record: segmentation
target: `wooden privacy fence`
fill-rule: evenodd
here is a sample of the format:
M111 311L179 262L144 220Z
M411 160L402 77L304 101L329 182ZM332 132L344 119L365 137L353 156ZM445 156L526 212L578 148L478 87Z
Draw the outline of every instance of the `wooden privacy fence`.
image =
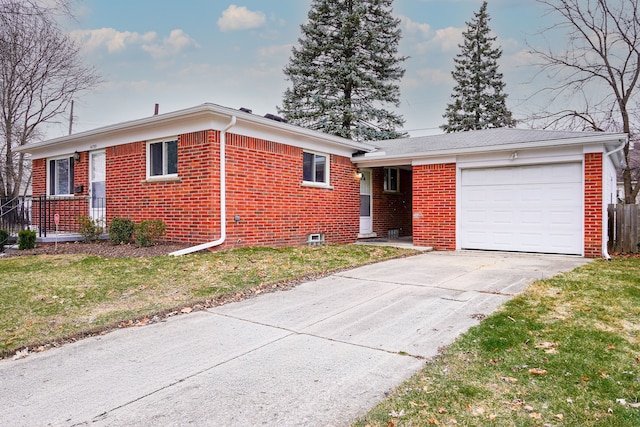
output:
M640 224L639 216L640 212L639 205L622 204L612 205L608 205L608 221L609 237L608 248L609 252L636 253L640 252L639 243L639 232L638 228Z

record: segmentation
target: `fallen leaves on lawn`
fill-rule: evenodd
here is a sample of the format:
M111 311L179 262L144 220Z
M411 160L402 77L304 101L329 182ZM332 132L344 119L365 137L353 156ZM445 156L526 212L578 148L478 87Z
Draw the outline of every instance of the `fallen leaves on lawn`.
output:
M517 378L509 377L505 377L498 373L497 376L498 379L505 382L510 383L515 383L519 380Z
M388 415L394 418L401 418L406 415L404 409L403 409L398 412L392 410Z
M529 371L530 375L545 375L549 372L547 370L543 369L535 368L529 369Z

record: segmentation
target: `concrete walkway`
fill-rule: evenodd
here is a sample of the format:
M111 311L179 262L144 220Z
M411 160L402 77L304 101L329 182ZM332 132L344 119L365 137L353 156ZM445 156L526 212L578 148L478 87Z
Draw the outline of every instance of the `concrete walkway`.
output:
M146 426L151 425L174 426L195 425L228 426L347 426L383 398L395 386L419 370L440 346L447 345L477 321L477 314L487 315L534 280L546 278L588 262L582 258L470 252L434 252L355 269L301 285L292 290L265 295L250 300L179 317L145 327L121 330L16 360L0 361L0 424L10 426Z

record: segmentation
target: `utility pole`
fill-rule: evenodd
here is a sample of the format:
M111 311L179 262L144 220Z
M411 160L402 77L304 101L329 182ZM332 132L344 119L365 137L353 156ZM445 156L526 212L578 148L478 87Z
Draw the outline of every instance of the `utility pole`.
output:
M69 135L73 134L72 133L73 123L74 104L74 100L71 100L71 108L69 122Z

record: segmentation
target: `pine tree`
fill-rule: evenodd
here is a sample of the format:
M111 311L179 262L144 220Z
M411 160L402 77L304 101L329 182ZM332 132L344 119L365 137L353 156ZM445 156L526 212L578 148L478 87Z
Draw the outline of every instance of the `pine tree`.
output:
M448 123L440 127L447 133L452 132L501 127L515 127L515 122L511 112L506 106L506 100L507 96L504 92L505 85L502 74L498 72L498 60L502 54L501 47L493 48L496 37L490 35L490 29L488 25L490 18L487 12L487 2L485 1L471 22L467 22L467 30L463 32L464 42L460 45L461 51L454 59L455 67L452 75L456 83L451 97L452 101L447 107L444 116Z
M282 107L277 110L291 123L335 135L361 141L399 138L406 135L396 131L405 122L402 117L384 108L388 104L398 107L400 94L398 82L406 72L400 65L406 58L398 55L398 46L401 35L399 27L400 20L392 17L392 0L313 0L308 15L308 22L301 26L302 35L299 39L299 47L294 47L289 63L283 71L293 85L284 92Z

